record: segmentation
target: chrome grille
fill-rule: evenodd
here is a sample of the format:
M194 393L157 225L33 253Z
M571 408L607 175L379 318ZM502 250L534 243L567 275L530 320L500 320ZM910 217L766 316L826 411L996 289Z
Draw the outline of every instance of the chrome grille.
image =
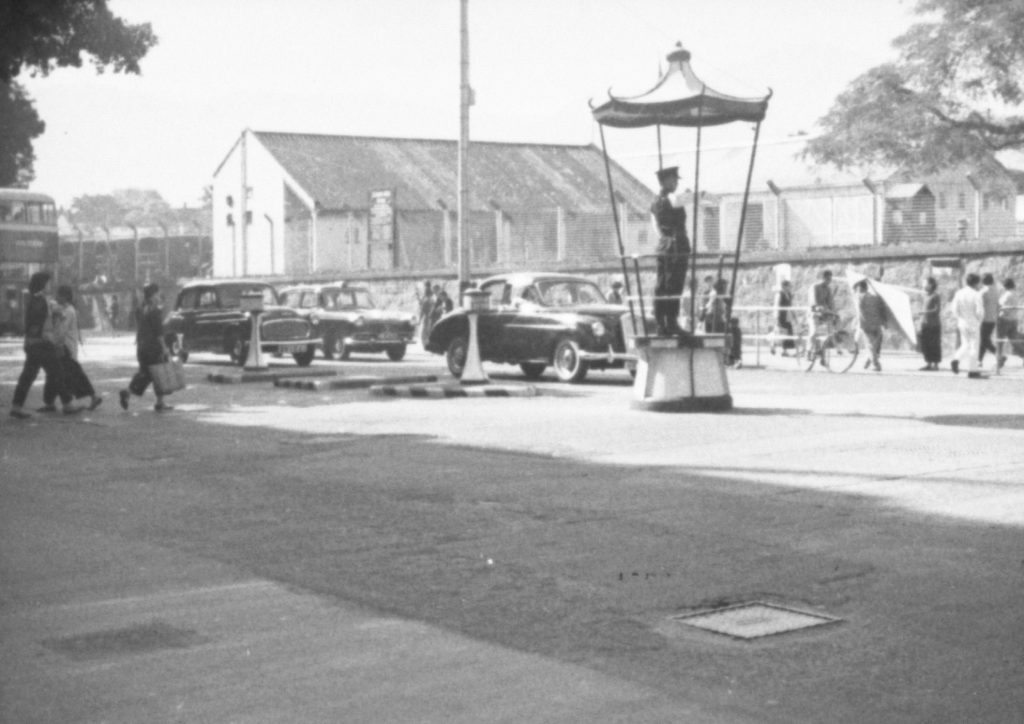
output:
M261 333L263 341L288 341L303 340L310 337L308 322L302 319L294 318L287 319L272 319L264 321L261 326Z

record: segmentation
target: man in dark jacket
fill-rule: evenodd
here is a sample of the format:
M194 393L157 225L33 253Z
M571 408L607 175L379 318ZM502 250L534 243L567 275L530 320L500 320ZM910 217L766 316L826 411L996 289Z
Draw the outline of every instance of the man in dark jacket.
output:
M58 391L65 415L79 412L84 408L72 406L72 397L66 388L58 348L54 341L53 318L54 311L46 294L51 278L49 272L36 272L30 279L28 291L30 295L25 311L25 338L24 342L25 362L14 393L10 415L21 420L31 416L23 409L28 393L40 370L45 370L48 382L52 382L52 388Z
M651 210L659 235L657 250L657 271L655 291L654 312L659 337L682 334L678 321L680 307L680 296L684 287L690 250L690 244L686 231L686 209L674 207L670 196L678 187L678 167L668 167L657 172L661 192L652 205Z

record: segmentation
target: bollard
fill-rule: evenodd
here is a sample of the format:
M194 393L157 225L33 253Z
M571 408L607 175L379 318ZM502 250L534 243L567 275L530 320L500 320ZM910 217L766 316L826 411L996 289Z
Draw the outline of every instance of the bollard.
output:
M479 351L478 328L478 317L480 312L489 310L490 296L487 292L475 290L469 290L464 292L463 306L466 307L469 329L466 358L460 379L460 383L464 385L488 384L490 381L483 369Z
M263 301L261 293L242 294L241 303L241 309L249 313L251 320L251 330L248 354L244 366L245 370L251 371L267 369L268 365L265 361L262 350L259 319L260 315L263 310Z

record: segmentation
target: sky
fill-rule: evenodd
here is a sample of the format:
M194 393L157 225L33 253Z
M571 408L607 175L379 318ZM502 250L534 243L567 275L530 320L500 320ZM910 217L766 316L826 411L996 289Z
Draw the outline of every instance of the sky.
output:
M47 127L37 140L34 189L52 194L60 205L69 207L75 197L127 188L156 189L172 206L197 205L215 170L243 130L457 140L459 136L460 35L459 0L109 0L112 11L130 22L150 22L160 41L142 61L142 75L97 74L89 64L39 77L20 75ZM774 91L760 136L767 144L811 131L849 82L871 67L896 57L890 43L914 21L912 0L469 0L469 74L476 101L470 112L470 140L601 145L588 102L601 103L609 93L633 96L652 87L677 41L692 52L692 66L711 88L738 96L759 96ZM606 130L609 154L646 183L653 183L658 144L653 130ZM749 124L705 130L702 144L708 149L750 144ZM674 151L693 150L694 130L664 129L662 140L668 166Z

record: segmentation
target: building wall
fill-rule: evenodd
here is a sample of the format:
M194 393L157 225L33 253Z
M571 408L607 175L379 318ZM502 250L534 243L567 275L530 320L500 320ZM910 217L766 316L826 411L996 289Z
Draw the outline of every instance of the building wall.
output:
M266 275L284 273L296 264L294 249L286 250L286 237L295 238L285 230L285 194L286 176L280 166L250 132L246 130L215 174L213 181L213 274L220 277ZM248 186L248 195L243 187Z

